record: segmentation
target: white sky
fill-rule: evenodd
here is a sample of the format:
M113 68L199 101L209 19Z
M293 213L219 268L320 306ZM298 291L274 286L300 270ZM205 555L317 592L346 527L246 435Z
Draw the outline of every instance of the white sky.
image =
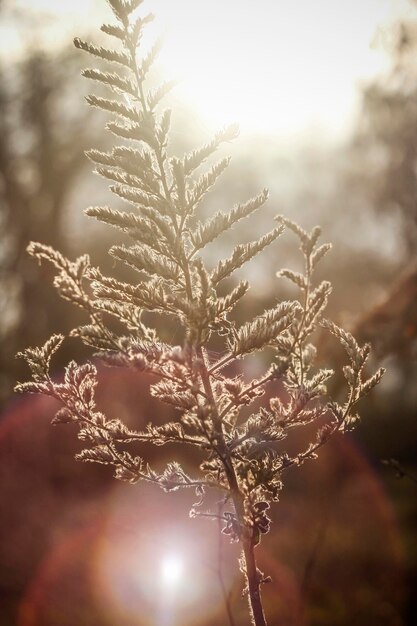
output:
M348 134L354 120L360 85L388 68L388 59L381 46L375 45L375 41L383 39L390 22L406 15L417 16L417 11L405 0L230 0L146 0L144 10L155 12L157 19L152 28L152 35L165 34L165 47L160 59L164 76L180 80L176 94L194 109L209 127L237 121L243 133L268 133L284 138L304 137L308 134L318 139L341 140ZM50 45L84 31L89 24L93 30L104 21L111 21L111 14L104 0L12 0L14 5L30 7L32 12L45 12L49 14L42 33ZM9 24L3 23L0 32L0 52L14 53L19 45ZM38 24L33 36L40 36Z

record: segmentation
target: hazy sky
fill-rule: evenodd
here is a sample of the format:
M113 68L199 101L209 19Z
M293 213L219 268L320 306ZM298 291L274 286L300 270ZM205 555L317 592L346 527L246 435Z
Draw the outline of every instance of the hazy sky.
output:
M338 139L346 135L351 127L358 101L358 89L362 83L387 68L388 60L380 42L386 38L389 24L403 16L417 13L406 0L237 0L146 0L143 7L157 16L151 35L165 34L165 46L160 59L164 74L179 79L178 95L190 104L210 127L238 120L243 132L259 132L289 137L304 136L307 132L314 136ZM112 18L104 0L13 0L13 5L28 6L35 13L45 12L49 14L45 32L50 46L89 26L93 28ZM9 24L4 23L0 35L0 50L9 52L18 45Z

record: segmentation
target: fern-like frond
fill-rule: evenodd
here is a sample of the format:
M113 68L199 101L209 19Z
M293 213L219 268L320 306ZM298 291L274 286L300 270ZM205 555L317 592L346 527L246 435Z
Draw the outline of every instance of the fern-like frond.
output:
M199 225L195 231L191 235L191 239L194 246L194 251L204 248L209 243L215 239L224 232L229 229L240 220L249 216L266 202L268 198L268 191L264 190L259 195L253 198L244 204L240 204L235 207L228 213L218 212L211 218L204 223Z
M130 79L115 73L105 72L94 68L92 69L89 68L82 71L82 75L86 78L103 84L108 86L113 90L122 95L128 94L134 98L137 98L137 91L135 85Z
M270 344L295 321L295 316L299 306L293 302L282 302L277 306L266 311L252 321L245 324L236 331L233 339L229 345L230 352L233 356L240 357L253 351L261 349Z
M283 231L283 227L281 226L274 229L260 238L259 240L244 244L237 245L233 251L232 255L228 259L219 261L218 265L214 269L211 275L211 278L214 284L216 284L232 275L237 269L250 260L280 236Z
M184 174L188 175L192 173L206 161L219 147L222 143L231 141L237 137L239 132L237 125L232 125L218 132L213 139L213 140L200 148L183 157L183 164Z
M90 55L98 57L106 61L119 64L127 68L131 69L131 60L130 55L125 52L106 48L89 43L79 38L74 38L74 44L76 48L83 50L89 53Z

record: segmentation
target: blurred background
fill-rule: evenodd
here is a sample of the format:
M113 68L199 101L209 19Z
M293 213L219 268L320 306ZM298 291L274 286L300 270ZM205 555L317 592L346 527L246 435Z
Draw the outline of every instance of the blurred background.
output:
M218 127L237 120L241 137L226 149L234 160L214 193L207 200L204 211L225 210L269 186L271 198L261 217L232 231L211 253L226 255L236 240L251 239L268 229L274 215L281 213L308 228L320 223L324 240L335 244L319 272L334 284L329 317L372 345L374 363L388 368L382 384L362 406L362 423L351 436L330 443L316 462L288 474L281 500L273 512L273 528L260 547L260 567L274 579L263 591L271 625L403 626L417 623L417 365L417 3L404 0L274 0L211 2L147 0L145 6L158 17L149 30L149 40L164 32L165 44L158 67L159 77L179 79L170 103L173 109L172 151L180 153L208 140ZM2 626L131 625L156 626L229 624L225 605L230 604L237 626L248 624L236 563L237 549L220 538L216 524L188 519L193 494L163 494L143 486L117 485L106 468L74 463L73 456L80 446L71 427L49 427L55 407L44 398L13 396L13 385L28 376L24 364L13 355L27 346L41 345L52 333L69 331L83 319L52 289L50 268L37 266L24 252L30 240L48 243L71 257L88 250L94 263L114 271L106 253L115 234L83 217L83 209L91 204L119 205L102 180L93 176L84 149L111 145L100 113L91 114L83 99L89 88L79 71L91 62L71 45L74 34L99 41L98 28L112 17L104 0L65 1L39 0L0 0L0 489L0 598ZM139 427L148 420L163 421L170 413L147 396L148 381L120 371L104 370L100 394L107 413ZM292 293L274 272L300 263L295 241L288 233L244 271L254 283L241 316L257 312ZM58 377L69 358L82 360L87 354L75 340L68 340L54 362ZM327 341L322 347L325 363L342 364L340 353ZM161 464L172 456L172 449L151 449L152 461ZM195 460L189 456L182 459L191 469Z

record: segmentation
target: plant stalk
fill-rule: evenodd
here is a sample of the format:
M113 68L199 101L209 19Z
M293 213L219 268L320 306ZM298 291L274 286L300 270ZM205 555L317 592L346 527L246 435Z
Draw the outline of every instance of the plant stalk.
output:
M245 567L248 589L248 593L249 605L254 625L257 626L267 626L260 593L260 579L256 563L253 541L243 539L243 552L245 563Z
M239 488L236 474L230 454L224 439L224 435L222 421L219 414L211 385L210 376L208 372L202 348L198 346L197 353L202 363L201 372L201 377L204 389L212 407L213 411L213 422L216 429L216 434L219 440L219 451L229 485L237 517L238 524L241 529L241 542L243 551L244 567L247 583L248 595L250 611L254 626L267 626L260 593L260 577L257 569L254 549L255 549L253 533L253 529L248 527L245 518L244 497Z

